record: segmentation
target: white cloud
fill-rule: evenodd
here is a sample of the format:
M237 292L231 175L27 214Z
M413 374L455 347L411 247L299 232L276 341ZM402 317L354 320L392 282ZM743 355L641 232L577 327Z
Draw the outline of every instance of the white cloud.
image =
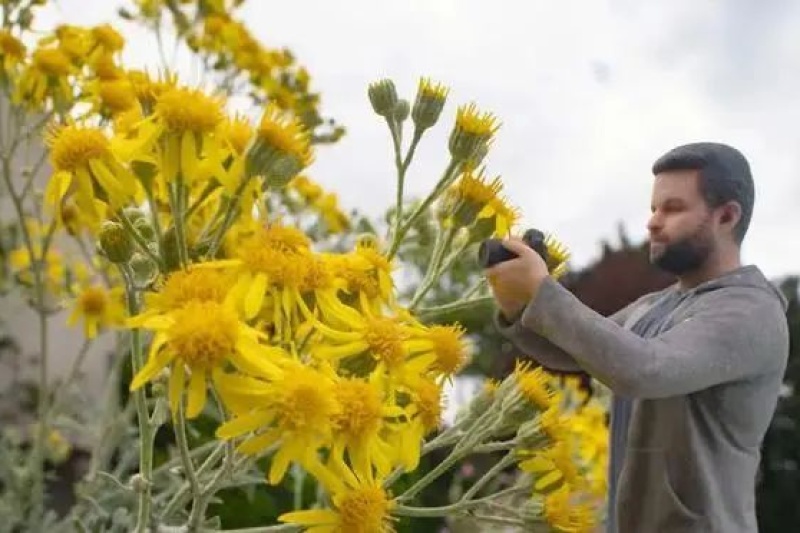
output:
M343 203L376 215L393 201L394 189L391 147L385 127L372 112L365 95L368 83L382 76L393 77L402 93L411 100L419 75L431 76L452 86L451 98L441 123L422 145L408 181L410 194L424 194L446 163L446 141L457 104L473 100L499 116L503 125L488 163L490 172L503 174L510 197L525 213L525 222L557 233L573 250L578 266L596 257L600 239L616 236L617 221L623 220L633 238L642 238L649 204L651 161L673 145L703 139L733 143L750 158L756 180L757 204L743 259L759 264L769 276L800 272L800 211L792 210L800 198L800 107L795 103L800 86L800 57L795 52L800 5L786 0L760 5L739 1L722 3L682 0L655 4L618 0L605 3L574 0L560 2L421 0L405 2L350 0L337 2L248 2L241 14L266 45L290 47L313 74L314 87L322 92L325 112L344 122L350 132L338 146L319 151L314 176L339 192ZM46 20L89 24L112 19L115 9L109 2L60 0L61 9ZM156 47L145 32L125 24L125 32L134 37L126 56L138 65L154 63Z

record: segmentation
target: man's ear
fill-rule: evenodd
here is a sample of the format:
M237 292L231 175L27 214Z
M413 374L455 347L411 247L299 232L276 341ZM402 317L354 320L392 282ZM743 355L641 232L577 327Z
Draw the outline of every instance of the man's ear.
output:
M722 206L722 212L720 218L720 224L728 226L732 228L736 226L740 219L742 214L742 210L740 204L734 201L731 201Z

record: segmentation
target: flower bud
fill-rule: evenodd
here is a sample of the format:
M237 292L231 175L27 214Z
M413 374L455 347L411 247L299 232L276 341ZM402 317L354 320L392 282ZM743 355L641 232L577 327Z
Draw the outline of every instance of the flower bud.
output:
M368 96L375 113L386 118L390 118L394 112L398 101L395 85L390 79L385 79L372 83L368 88Z
M449 89L441 84L433 84L428 78L422 78L419 83L418 90L412 112L412 119L418 130L424 130L433 126L439 119L444 106Z
M131 257L133 253L133 244L130 236L123 226L116 222L106 221L102 224L99 236L99 244L105 256L110 262L119 264L127 262Z
M146 288L155 280L158 274L158 267L154 261L144 254L138 252L133 254L130 261L130 266L133 276L133 281L136 287L141 288Z
M478 159L483 159L494 135L499 127L494 116L488 112L480 113L473 103L468 106L463 106L457 111L456 123L449 138L448 145L451 155L457 160L471 162Z
M142 218L137 219L133 224L133 226L137 231L142 238L148 243L154 242L156 238L155 230L149 221L143 215Z
M393 115L394 118L397 123L401 123L407 119L409 115L410 111L410 107L408 101L404 99L400 99L397 103L394 110Z
M144 213L140 209L133 207L127 207L123 209L124 216L133 224L134 224L141 219L145 218Z

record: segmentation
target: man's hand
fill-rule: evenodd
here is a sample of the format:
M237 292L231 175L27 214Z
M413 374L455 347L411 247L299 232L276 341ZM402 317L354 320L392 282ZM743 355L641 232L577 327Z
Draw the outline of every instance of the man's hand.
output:
M505 318L511 320L533 300L541 284L549 275L546 263L537 252L527 246L521 239L513 237L503 241L503 246L518 255L518 257L498 264L484 271L499 308Z

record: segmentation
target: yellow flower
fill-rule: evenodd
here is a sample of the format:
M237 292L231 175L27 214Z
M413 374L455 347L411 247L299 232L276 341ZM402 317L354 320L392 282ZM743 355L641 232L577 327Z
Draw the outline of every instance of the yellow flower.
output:
M24 44L7 30L4 29L0 31L0 59L2 59L3 71L7 72L25 60L26 48Z
M409 423L399 429L400 436L395 441L397 456L407 472L414 471L418 467L424 437L440 427L442 414L442 390L439 385L427 379L420 378L413 381L409 387L405 387L409 405L405 407Z
M64 291L66 271L67 271L63 257L56 249L49 248L45 257L41 257L42 253L40 245L34 245L33 253L36 261L40 261L46 266L43 281L48 294L59 294ZM33 286L36 280L33 269L34 259L33 261L27 247L22 247L11 251L9 262L19 282L27 286Z
M566 246L551 235L547 235L545 239L548 255L547 265L551 275L557 279L564 275L568 268L567 263L570 257L570 254Z
M534 490L544 492L551 490L559 486L558 483L567 483L572 486L577 486L581 481L570 440L561 440L546 448L537 450L524 450L518 453L522 460L519 465L521 470L535 475Z
M480 112L474 104L470 104L458 107L456 122L449 139L449 147L451 154L455 159L463 161L472 160L479 152L483 148L488 146L499 127L496 117L492 114L487 112Z
M430 354L430 369L435 373L450 377L461 370L468 361L471 349L470 344L464 339L465 331L460 325L435 325L425 329L424 333L418 335L418 341L414 347L414 351L426 352Z
M218 438L228 439L256 431L261 433L247 437L237 448L243 454L256 454L275 443L279 443L279 449L272 459L268 479L271 484L280 483L290 463L296 461L304 465L314 459L319 448L330 443L332 438L334 418L343 410L336 397L334 375L310 367L288 358L283 359L273 358L275 365L254 375L267 378L267 381L217 372L216 381L220 395L236 416L219 427L216 433Z
M93 88L94 97L96 100L94 104L94 109L106 116L113 116L133 109L137 104L137 99L131 83L128 79L120 78L121 79L103 80L98 80Z
M289 512L280 516L279 520L283 522L303 526L307 531L315 533L391 533L395 531L391 514L395 504L383 488L380 480L373 479L371 475L351 470L345 466L333 469L323 465L318 460L313 464L309 464L307 468L323 485L332 496L332 509L317 509Z
M542 367L537 367L531 370L530 360L522 363L518 362L513 374L517 386L523 397L538 409L545 412L553 403L555 392L549 385L549 380L550 376L544 371Z
M72 312L67 321L67 325L74 326L79 320L83 319L84 333L89 340L96 337L100 328L123 325L125 317L125 309L123 303L123 292L121 288L116 287L109 290L99 285L93 285L83 289L77 297Z
M376 243L368 240L363 240L357 243L356 248L353 252L341 255L333 260L334 267L337 277L343 278L346 283L345 291L348 295L350 301L344 300L349 304L360 304L362 312L380 313L384 304L394 304L394 285L392 277L392 264L386 256L379 251Z
M44 106L46 98L53 98L58 105L67 105L72 99L72 91L68 77L75 72L68 56L58 48L40 48L34 51L31 63L22 71L14 96L14 102L35 109Z
M190 371L187 412L187 418L196 417L202 410L206 402L207 380L214 369L221 367L228 362L245 372L268 372L271 368L269 358L281 350L258 343L265 338L256 330L239 321L237 314L231 307L216 302L192 300L183 307L165 315L154 316L139 320L134 317L129 324L134 327L139 326L156 332L149 353L147 363L132 380L130 390L136 390L152 379L166 366L172 367L169 382L169 404L174 414L177 410L185 388L186 370Z
M45 196L49 206L56 208L74 183L76 205L88 214L93 221L101 220L101 215L95 203L96 198L108 204L115 209L123 206L131 199L136 197L139 193L138 183L135 178L117 159L112 152L110 142L100 129L70 124L51 128L44 139L50 150L50 157L55 173L48 184Z
M272 325L278 338L287 338L300 316L310 312L303 300L301 294L313 264L309 238L299 229L274 223L267 226L257 226L252 229L252 234L242 239L234 251L236 258L205 263L210 268L231 268L238 273L238 281L233 290L234 297L241 307L245 320L253 319L263 311L265 319Z
M570 486L566 484L544 497L544 515L549 525L556 531L568 533L590 533L596 530L597 524L596 514L592 508L584 502L574 501Z
M332 456L336 461L343 461L343 454L346 449L350 460L356 471L367 472L374 466L381 476L388 474L391 469L392 447L381 437L385 417L396 417L402 414L402 410L384 402L382 392L378 385L378 375L374 373L369 381L356 378L344 378L336 382L335 395L339 404L344 408L333 417L334 430Z
M271 102L266 108L257 129L255 142L248 151L247 162L248 175L266 175L270 185L283 186L301 170L313 162L310 134L298 119L288 115Z

